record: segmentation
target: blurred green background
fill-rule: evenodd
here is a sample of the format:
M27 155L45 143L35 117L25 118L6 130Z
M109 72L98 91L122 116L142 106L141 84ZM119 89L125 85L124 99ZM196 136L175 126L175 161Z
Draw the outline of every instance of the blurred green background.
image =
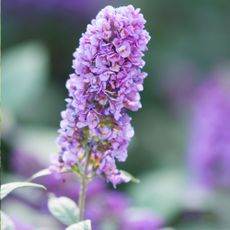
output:
M167 224L180 230L221 230L219 222L204 190L190 190L190 181L186 158L189 139L191 100L195 88L210 76L210 72L220 67L224 68L229 64L230 54L230 0L183 0L101 1L76 1L73 5L65 3L49 7L49 1L40 1L36 4L22 0L9 1L5 0L2 4L2 99L3 108L2 143L2 166L3 174L7 179L12 174L10 166L11 152L17 149L33 153L43 162L47 165L51 154L56 152L55 140L60 120L60 113L65 107L64 99L68 96L65 83L72 70L72 54L78 46L81 35L100 9L109 4L116 6L132 4L140 9L147 21L146 27L152 37L145 57L146 65L144 69L148 74L144 84L144 90L141 95L143 108L139 111L131 114L133 119L132 124L135 129L135 135L129 148L129 156L126 163L120 164L120 168L125 169L141 179L141 184L121 185L118 189L127 192L133 199L136 205L147 206L166 219Z

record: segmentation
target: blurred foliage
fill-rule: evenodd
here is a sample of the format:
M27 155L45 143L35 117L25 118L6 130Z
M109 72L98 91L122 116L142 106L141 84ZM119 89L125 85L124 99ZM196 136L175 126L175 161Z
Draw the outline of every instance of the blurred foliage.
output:
M135 185L129 186L131 196L137 205L147 207L160 216L162 216L166 220L172 220L181 210L183 205L181 197L184 195L185 185L185 179L182 171L171 169L161 169L154 173L149 173L141 177L141 186Z
M3 97L5 106L14 114L19 115L27 108L28 104L34 103L34 98L41 94L46 84L46 79L48 76L48 58L47 51L41 44L35 43L27 43L24 45L20 45L20 46L7 51L3 56L2 69L2 73L4 77L3 84Z

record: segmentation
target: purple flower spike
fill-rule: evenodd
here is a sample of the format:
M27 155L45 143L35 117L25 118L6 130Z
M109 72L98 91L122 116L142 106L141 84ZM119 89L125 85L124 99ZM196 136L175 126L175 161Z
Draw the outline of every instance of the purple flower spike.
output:
M224 81L216 78L207 82L199 88L194 108L191 142L189 152L189 163L196 180L203 185L210 188L230 188L230 92Z
M127 157L127 149L134 132L130 123L131 119L127 114L127 110L137 111L141 106L139 92L143 90L143 81L147 74L140 71L144 65L143 56L143 52L147 50L147 44L150 39L148 32L144 28L145 20L139 10L130 5L126 7L114 8L110 6L105 7L90 24L80 40L80 46L75 50L73 64L74 72L67 81L66 86L69 92L69 97L67 100L67 108L62 114L61 126L57 143L60 149L58 164L58 168L73 168L78 170L78 172L92 178L95 174L103 177L108 181L112 182L114 186L119 183L128 181L128 178L117 169L115 160L121 161L125 161Z

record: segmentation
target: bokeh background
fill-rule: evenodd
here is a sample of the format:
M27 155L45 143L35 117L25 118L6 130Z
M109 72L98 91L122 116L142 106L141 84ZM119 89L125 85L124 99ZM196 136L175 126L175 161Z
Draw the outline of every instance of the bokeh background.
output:
M173 0L112 1L98 0L42 0L38 1L24 0L4 0L2 4L2 109L3 116L2 131L2 182L6 182L25 179L37 171L48 166L50 156L56 152L55 140L60 119L60 113L65 107L64 99L68 96L65 83L72 70L72 54L78 46L78 42L87 25L103 7L109 4L116 6L132 4L140 9L147 21L146 27L152 37L145 57L146 65L144 69L148 74L142 94L142 110L132 114L135 135L129 148L129 156L127 162L119 166L141 179L141 184L130 184L118 186L116 193L112 192L110 185L106 185L101 181L92 186L92 192L88 216L93 218L98 229L105 230L135 229L134 227L125 227L133 210L138 218L143 215L144 226L136 229L151 230L158 229L159 222L179 230L230 230L229 214L230 210L230 44L230 1L226 0ZM4 200L2 208L17 224L17 229L64 229L48 213L46 205L47 195L39 191L22 188ZM65 182L50 177L40 182L47 185L49 191L61 195L67 195L75 199L77 195L77 182L67 177ZM118 215L124 211L127 219L123 221ZM148 228L146 223L155 220L155 224Z

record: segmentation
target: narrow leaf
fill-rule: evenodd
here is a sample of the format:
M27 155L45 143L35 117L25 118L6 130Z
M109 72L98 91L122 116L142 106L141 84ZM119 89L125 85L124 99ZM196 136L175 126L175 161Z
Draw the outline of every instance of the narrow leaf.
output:
M4 213L1 211L1 230L15 230L15 226L11 219Z
M53 173L48 169L50 168L45 168L47 169L44 169L36 173L29 178L28 181L31 181L37 178L50 175Z
M4 198L10 193L14 190L18 188L25 187L29 187L40 188L46 190L46 188L42 185L34 183L26 182L11 182L13 183L9 183L1 185L0 199L2 200Z
M52 173L49 168L45 168L47 169L44 169L36 173L29 178L28 181L31 181L40 177L51 175ZM69 170L62 170L60 173L60 174L65 173L72 172Z
M126 171L122 170L120 170L121 173L127 177L131 179L129 180L135 183L140 183L140 180L137 178L133 176L133 175Z
M67 228L65 229L68 230L92 230L91 223L91 221L89 220L84 220L86 221L82 221L76 224L74 224L70 226Z
M70 225L76 223L79 219L79 209L74 201L70 199L67 197L50 197L48 201L48 207L51 214L61 222L66 225Z

